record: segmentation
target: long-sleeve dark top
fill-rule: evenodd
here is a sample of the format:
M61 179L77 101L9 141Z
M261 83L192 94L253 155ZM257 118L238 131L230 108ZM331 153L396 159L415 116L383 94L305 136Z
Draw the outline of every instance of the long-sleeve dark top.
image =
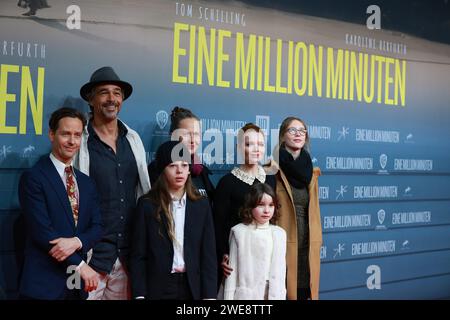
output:
M91 124L88 125L89 136L88 145L90 160L89 176L96 182L99 195L104 229L104 233L102 239L93 249L93 254L90 264L95 270L109 273L112 269L113 265L119 256L124 264L127 262L129 250L130 226L130 219L136 207L136 187L138 184L139 178L136 160L126 137L127 129L119 120L119 134L116 143L116 152L113 151L111 147L103 142L96 133Z
M241 222L239 212L244 203L245 197L252 186L237 178L231 172L221 178L216 188L213 206L213 213L215 229L216 239L217 258L220 266L223 255L229 253L229 245L228 241L231 228ZM269 185L275 190L276 180L274 175L267 175L266 178L265 183ZM255 179L253 184L261 183L259 180Z

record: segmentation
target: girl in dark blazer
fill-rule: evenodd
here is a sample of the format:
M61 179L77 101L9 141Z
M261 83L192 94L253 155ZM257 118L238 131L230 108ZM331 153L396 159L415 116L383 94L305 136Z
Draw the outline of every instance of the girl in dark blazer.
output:
M210 207L207 198L201 196L193 186L191 181L189 169L189 153L184 144L174 141L169 141L162 144L158 149L156 155L156 167L159 175L151 191L139 199L134 224L130 262L130 271L133 298L184 300L199 299L215 299L217 294L217 268L214 229Z

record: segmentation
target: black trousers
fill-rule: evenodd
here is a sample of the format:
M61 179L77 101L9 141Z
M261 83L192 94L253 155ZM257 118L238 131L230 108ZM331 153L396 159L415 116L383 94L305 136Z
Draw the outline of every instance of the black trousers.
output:
M169 281L168 281L166 289L161 298L163 300L193 300L186 273L171 273L169 277Z
M72 290L70 290L66 289L63 293L63 295L59 298L56 300L84 300L86 299L82 297L82 295L81 291L76 289ZM19 296L19 300L40 300L42 299L38 299L27 296L20 294Z
M307 300L311 298L311 293L310 288L298 288L297 291L297 300Z

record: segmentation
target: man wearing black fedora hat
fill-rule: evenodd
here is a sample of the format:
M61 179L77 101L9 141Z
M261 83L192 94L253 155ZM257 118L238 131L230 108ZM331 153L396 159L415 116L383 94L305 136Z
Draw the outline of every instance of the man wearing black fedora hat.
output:
M80 150L74 163L82 172L93 178L96 183L100 198L104 230L103 238L93 249L89 264L99 275L99 284L97 290L91 292L88 299L95 300L107 300L130 299L130 294L127 267L129 248L130 226L129 222L136 206L137 199L150 190L150 183L148 175L144 145L137 133L117 118L123 103L132 93L132 86L128 82L122 81L111 67L102 67L93 73L89 82L82 86L80 90L81 97L88 102L91 110L91 116L88 123L83 132Z

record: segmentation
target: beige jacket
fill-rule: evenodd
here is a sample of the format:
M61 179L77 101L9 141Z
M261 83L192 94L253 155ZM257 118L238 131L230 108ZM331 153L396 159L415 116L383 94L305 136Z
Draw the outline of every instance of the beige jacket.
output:
M295 209L290 185L285 175L281 170L277 170L276 177L276 192L280 207L280 218L277 224L283 228L287 234L287 253L286 257L287 263L287 300L297 300L297 262L298 260L297 225ZM318 185L318 178L321 174L320 168L316 167L313 170L313 175L309 187L309 252L310 280L311 298L316 301L319 297L320 265L320 251L322 243L322 231L319 202ZM278 168L278 165L272 161L270 170L274 170L274 167Z

